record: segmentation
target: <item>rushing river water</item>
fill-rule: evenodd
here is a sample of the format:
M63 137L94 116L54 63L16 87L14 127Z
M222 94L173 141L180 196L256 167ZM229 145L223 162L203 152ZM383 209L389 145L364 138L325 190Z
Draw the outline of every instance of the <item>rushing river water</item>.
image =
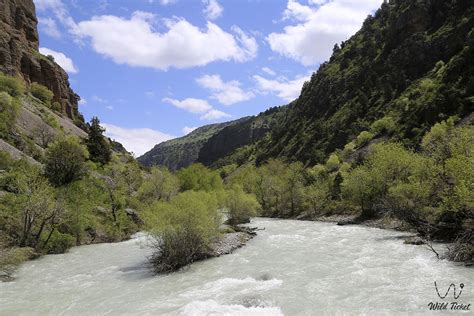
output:
M281 220L257 219L253 224L266 229L258 232L258 236L232 254L196 263L177 273L159 276L150 275L146 265L146 258L151 252L145 236L139 234L133 239L122 243L93 245L74 248L67 254L49 256L23 264L14 282L0 284L0 315L34 314L39 315L126 315L130 314L239 315L317 315L366 314L370 315L433 314L428 308L428 302L445 302L474 303L474 270L436 259L431 251L421 246L404 245L400 237L406 233L355 226L338 226L328 223ZM458 295L460 282L464 284L462 295L455 301L452 290L444 300L436 295L435 280L443 297L450 283L456 283ZM453 314L449 304L447 314Z

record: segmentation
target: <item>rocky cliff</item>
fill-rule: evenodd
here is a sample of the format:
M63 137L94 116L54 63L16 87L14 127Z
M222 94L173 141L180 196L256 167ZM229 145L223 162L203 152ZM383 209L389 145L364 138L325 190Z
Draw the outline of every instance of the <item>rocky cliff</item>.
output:
M70 87L67 74L52 58L44 56L39 53L39 38L37 30L37 21L34 3L32 0L0 0L0 71L6 74L23 78L26 83L29 84L36 82L48 87L54 94L53 102L61 103L62 111L69 119L83 121L82 115L78 111L78 103L79 97Z

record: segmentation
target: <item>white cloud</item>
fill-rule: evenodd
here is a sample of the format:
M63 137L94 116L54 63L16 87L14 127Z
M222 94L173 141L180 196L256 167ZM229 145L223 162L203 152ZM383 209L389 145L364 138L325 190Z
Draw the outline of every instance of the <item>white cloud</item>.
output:
M164 141L174 138L174 136L151 129L147 128L124 128L111 124L104 123L100 125L102 125L106 130L105 134L109 137L121 143L127 150L131 151L137 155L141 155L148 151L155 145Z
M275 71L274 71L271 69L267 67L262 67L261 70L269 75L273 76L276 75Z
M182 130L183 134L186 135L190 133L196 129L198 128L196 127L191 127L185 126Z
M53 38L57 39L61 38L61 32L60 32L56 23L54 19L47 17L49 18L44 18L40 17L39 19L38 17L39 22L39 26L40 30L49 36Z
M78 103L80 105L86 105L87 104L87 100L83 98L81 98Z
M108 106L107 104L106 109L111 110L115 109L114 108L113 106L109 105Z
M193 98L187 98L183 100L178 100L170 98L164 98L163 97L162 102L168 103L178 108L183 109L189 112L194 113L204 113L212 109L212 107L206 100Z
M346 39L357 31L366 17L381 5L382 0L335 0L329 1L313 0L309 3L316 6L306 6L301 4L296 0L289 0L283 15L283 20L294 20L295 24L286 26L282 33L271 33L266 38L272 50L282 55L300 62L305 65L310 65L318 63L328 59L331 54L334 44L342 41Z
M35 0L34 2L38 12L42 12L53 13L58 20L72 30L76 28L76 24L72 18L69 14L67 9L65 5L63 4L61 0Z
M45 55L49 55L53 56L56 63L60 65L65 71L71 74L77 73L78 71L74 64L72 60L64 54L44 47L40 47L39 50L41 54Z
M217 120L223 118L228 118L232 116L224 112L214 109L209 111L208 112L200 117L201 120L206 120L210 121Z
M253 77L256 82L259 89L262 93L269 93L267 92L275 93L279 97L285 101L289 102L297 98L301 91L304 82L310 79L310 76L299 76L292 80L289 80L285 78L269 79L264 78L258 75L254 75Z
M160 0L160 2L159 0L160 4L165 6L170 4L174 4L177 0ZM150 4L151 3L154 1L150 0Z
M244 91L240 88L241 84L239 81L234 80L226 82L222 81L219 75L205 75L195 80L201 85L201 86L212 91L211 98L218 100L222 104L229 105L248 100L254 97L254 93Z
M203 12L208 19L213 20L221 16L223 11L223 7L219 4L217 0L203 0L205 7L203 11Z
M153 14L145 12L134 12L130 19L109 15L97 16L89 20L79 22L73 32L80 38L90 38L92 48L97 52L112 59L115 63L166 70L171 67L182 68L205 65L215 61L230 61L243 62L256 57L258 46L254 38L247 35L237 27L232 28L233 34L226 32L212 22L207 22L205 29L200 29L182 18L164 19L164 25L168 31L160 33L154 30L155 18Z

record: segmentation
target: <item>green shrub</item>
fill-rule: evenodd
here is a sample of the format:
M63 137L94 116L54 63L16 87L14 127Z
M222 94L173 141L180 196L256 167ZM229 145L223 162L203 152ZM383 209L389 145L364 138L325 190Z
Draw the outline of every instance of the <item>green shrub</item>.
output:
M366 131L362 131L357 137L355 143L357 147L360 147L365 145L370 141L372 140L374 136L371 132Z
M48 105L50 105L52 100L54 96L54 93L44 86L35 82L34 81L31 85L30 90L32 95Z
M213 194L205 192L187 191L178 195L168 203L164 202L157 202L150 208L149 212L153 213L156 223L157 228L155 231L157 242L156 247L156 251L150 259L156 273L166 272L170 272L195 261L204 258L210 249L210 244L215 238L219 236L219 228L221 221L221 217L218 211L218 202L216 196Z
M13 128L17 117L20 105L18 100L12 97L6 92L0 92L0 136L6 139Z
M344 148L341 153L341 157L344 159L347 159L354 153L356 146L354 142L348 142L344 147Z
M15 248L17 247L6 250L2 250L0 253L0 277L6 276L8 279L15 270L19 265L25 261L34 257L35 253L33 249L28 247L23 247L19 248Z
M199 191L209 191L218 190L222 188L222 180L218 172L211 170L207 168L201 164L197 163L185 168L179 170L177 173L180 183L181 190L184 191L190 190Z
M51 108L53 110L57 112L62 112L62 105L58 102L56 101L52 103Z
M233 187L232 189L227 191L225 196L224 205L227 211L227 222L231 225L236 225L249 222L251 217L255 217L258 213L260 206L256 198L253 194L248 194L243 191L241 187Z
M81 178L85 171L85 161L88 155L86 148L78 142L77 138L69 137L62 140L57 141L51 144L46 151L45 164L45 174L49 181L56 186L64 185Z
M12 96L16 97L19 96L23 94L25 90L23 81L21 79L14 77L8 76L0 72L0 92L5 92Z
M58 254L65 253L67 250L75 245L75 238L68 234L61 233L56 230L50 235L44 236L44 238L48 238L45 249L44 249L46 253L51 254ZM46 242L44 239L43 242Z
M376 135L386 134L390 134L394 132L396 128L396 126L395 122L393 118L389 116L386 116L372 123L370 127L370 132Z
M341 163L339 157L335 154L331 154L326 163L326 167L329 172L333 172L337 170L340 166Z

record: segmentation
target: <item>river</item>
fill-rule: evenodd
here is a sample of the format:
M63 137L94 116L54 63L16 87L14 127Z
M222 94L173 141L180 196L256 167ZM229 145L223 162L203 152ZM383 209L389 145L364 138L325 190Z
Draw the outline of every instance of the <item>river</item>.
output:
M196 263L176 273L158 276L151 275L145 263L151 252L145 234L138 234L126 242L75 247L67 254L51 255L23 264L14 282L0 283L0 315L166 315L317 315L366 314L370 315L433 314L428 308L429 302L443 302L474 303L474 270L445 261L438 261L431 251L422 246L404 245L400 237L407 233L357 226L339 226L329 223L287 220L255 219L252 225L264 228L244 247L229 255ZM434 280L442 297L451 283L456 284L458 295L460 282L464 284L460 298L454 300L452 290L444 300L437 296ZM453 315L449 304L446 314Z

